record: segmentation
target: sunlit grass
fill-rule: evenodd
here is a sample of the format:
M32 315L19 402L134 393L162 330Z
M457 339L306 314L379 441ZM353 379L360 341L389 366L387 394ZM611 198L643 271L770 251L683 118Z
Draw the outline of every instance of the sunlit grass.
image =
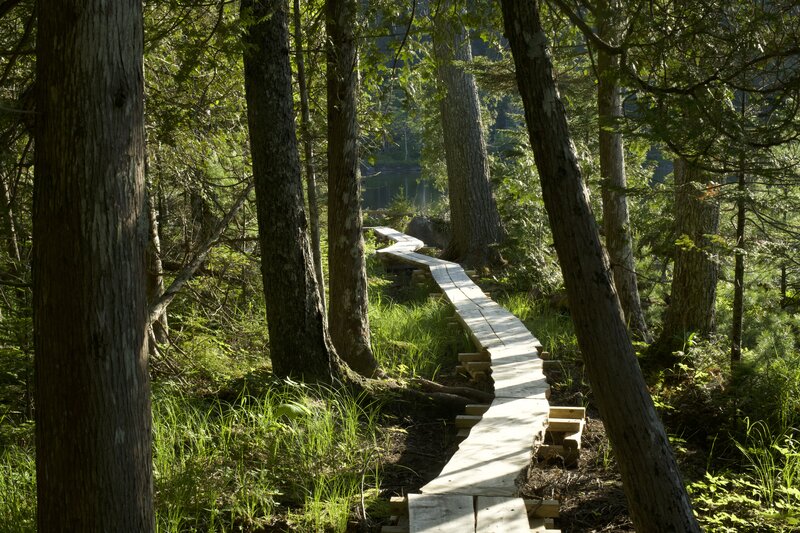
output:
M552 358L569 360L581 357L571 318L550 307L547 302L534 300L524 293L512 293L498 297L498 303L522 320L533 335L541 341L545 352L550 352Z
M257 397L243 396L233 404L209 402L158 392L154 406L154 466L156 480L159 531L184 531L188 528L205 531L223 531L235 525L246 531L262 527L276 519L280 506L307 509L315 514L312 531L345 531L342 526L361 500L362 491L375 487L379 480L378 462L382 437L376 422L378 405L363 405L364 400L340 391L289 383L271 387Z
M457 355L459 351L469 351L469 342L463 330L450 324L454 318L452 306L442 299L421 297L409 302L399 303L389 298L385 298L376 290L371 293L370 308L370 320L372 331L372 349L382 367L392 375L400 378L418 376L434 378L441 368L453 368L457 363Z

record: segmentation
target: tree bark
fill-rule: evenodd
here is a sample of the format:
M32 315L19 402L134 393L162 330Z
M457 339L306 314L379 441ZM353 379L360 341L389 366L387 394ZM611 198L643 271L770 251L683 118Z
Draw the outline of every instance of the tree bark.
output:
M614 281L629 329L636 337L648 343L652 340L642 311L635 266L626 192L627 186L622 135L619 131L619 121L623 116L622 101L618 82L619 58L601 49L597 51L597 67L598 85L597 92L599 131L599 154L602 189L603 220L606 246L612 268ZM599 36L607 42L613 43L617 40L619 24L614 18L621 8L615 0L603 2L597 7L602 15L599 26Z
M670 302L664 321L664 325L659 344L680 347L687 335L693 332L704 336L715 331L715 304L718 269L713 243L710 237L718 232L719 204L715 192L704 173L680 157L674 163L675 195L675 217L679 242L676 246Z
M567 127L565 112L553 80L552 65L546 49L547 40L540 23L538 2L523 0L503 0L502 5L506 36L509 40L515 63L517 79L525 110L525 116L542 185L543 196L570 303L571 314L591 385L619 464L633 522L639 531L665 531L698 532L699 527L692 513L691 506L665 432L649 395L627 332L620 304L613 285L611 271L589 203Z
M294 0L294 24L295 58L297 69L297 79L300 96L301 112L300 134L304 151L307 193L309 209L311 243L313 255L315 271L319 288L321 303L325 308L325 287L320 240L320 224L316 184L316 177L313 159L313 149L311 135L309 130L310 122L309 98L305 72L300 6L300 0Z
M434 18L434 27L433 39L437 76L440 87L440 110L448 180L452 237L443 255L447 259L461 262L472 267L483 267L502 263L502 259L495 245L503 239L503 232L499 215L491 189L489 164L476 83L473 75L454 62L470 63L473 59L467 31L452 13L452 1L444 1L440 6Z
M289 55L288 0L242 0L242 19L251 21L244 36L244 68L249 130L255 183L261 254L261 267L270 340L270 354L274 373L279 376L291 376L308 381L330 382L343 376L343 370L330 339L314 270L303 203L302 182L294 121L293 100Z
M148 237L144 174L142 5L139 1L45 0L38 2L34 209L33 218L34 334L36 387L37 517L39 531L145 532L154 530L149 376L147 367L145 255Z
M381 373L378 364L371 350L367 306L367 284L360 198L360 180L357 111L358 68L357 47L354 36L357 8L357 0L326 0L327 105L328 125L328 211L330 302L328 310L331 336L338 353L351 368L363 376L371 377Z

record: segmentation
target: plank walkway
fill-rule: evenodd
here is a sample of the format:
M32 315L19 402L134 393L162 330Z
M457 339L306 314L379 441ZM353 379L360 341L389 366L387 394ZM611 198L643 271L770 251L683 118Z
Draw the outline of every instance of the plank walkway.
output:
M421 494L408 495L408 532L413 533L456 533L475 532L520 533L557 531L545 527L544 521L530 522L525 503L518 495L517 481L531 463L533 450L543 442L549 415L549 388L542 370L543 363L539 356L542 346L518 318L489 298L470 278L460 265L416 253L425 243L388 227L373 228L379 238L393 242L390 246L378 250L378 254L428 271L454 308L458 319L465 327L480 354L475 358L488 360L496 396L490 406L475 406L480 418L474 414L465 416L471 429L439 476L421 488Z

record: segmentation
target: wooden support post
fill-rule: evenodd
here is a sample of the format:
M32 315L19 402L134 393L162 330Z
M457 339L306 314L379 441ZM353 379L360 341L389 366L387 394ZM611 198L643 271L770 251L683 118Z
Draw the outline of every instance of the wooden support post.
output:
M526 510L530 518L557 518L559 515L559 510L560 504L558 500L525 500Z
M549 418L547 430L549 432L557 432L568 433L581 432L583 425L583 420L562 418Z
M483 417L479 415L457 415L455 419L455 424L457 428L470 428L477 424Z
M490 370L491 363L487 361L474 361L463 363L469 373L473 375L479 373L484 373L484 374Z
M561 406L550 406L549 413L550 418L584 419L586 415L586 409L583 407Z
M468 404L465 408L465 415L473 415L482 416L490 407L490 405L482 404Z
M459 353L458 358L459 362L464 363L476 362L485 361L489 361L490 359L488 352L482 352Z
M389 500L389 506L390 514L400 516L407 515L408 511L408 501L406 497L402 496L392 496Z

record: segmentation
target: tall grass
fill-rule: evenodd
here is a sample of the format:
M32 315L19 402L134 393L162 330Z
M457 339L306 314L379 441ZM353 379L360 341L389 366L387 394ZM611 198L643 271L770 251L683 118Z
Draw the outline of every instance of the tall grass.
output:
M361 505L376 498L380 474L379 461L383 437L376 420L380 407L343 391L289 383L274 383L256 397L244 395L232 403L186 396L172 388L156 387L153 399L153 461L156 495L157 532L213 531L255 531L279 519L286 520L288 506L302 510L288 515L294 531L345 531L348 519ZM0 531L17 533L35 530L36 481L33 446L18 442L4 446L0 454Z
M154 465L156 480L159 531L225 531L235 526L246 531L260 528L272 522L286 507L303 508L313 515L314 519L302 518L308 513L292 514L295 531L343 531L350 514L361 501L363 491L375 487L379 481L378 458L382 438L376 422L378 405L363 405L363 399L335 390L289 383L270 387L256 397L244 395L234 403L209 402L168 394L158 394L154 406Z
M391 374L400 378L416 376L434 378L441 368L454 367L457 363L457 355L459 351L469 351L470 343L462 328L449 325L454 316L451 304L441 299L424 299L420 298L410 302L399 303L383 295L378 291L372 291L369 312L369 317L372 330L372 349L382 367Z
M545 351L550 352L553 358L569 360L580 357L580 352L570 317L565 315L550 307L547 302L540 300L534 300L524 293L513 293L499 296L498 303L522 320L533 335L541 341Z
M0 451L0 532L22 533L35 531L36 493L35 464L35 457L32 448L17 445L13 445Z

